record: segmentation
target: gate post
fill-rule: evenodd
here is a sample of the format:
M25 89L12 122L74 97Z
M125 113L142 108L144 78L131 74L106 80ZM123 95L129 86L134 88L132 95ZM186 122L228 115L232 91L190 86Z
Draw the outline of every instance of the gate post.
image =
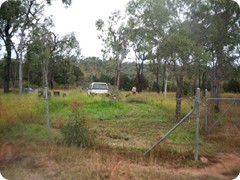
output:
M198 159L198 153L199 137L199 126L200 110L200 88L197 88L197 91L195 100L195 104L196 118L196 132L195 147L195 161L199 160Z
M208 91L209 90L205 89L205 132L208 133Z

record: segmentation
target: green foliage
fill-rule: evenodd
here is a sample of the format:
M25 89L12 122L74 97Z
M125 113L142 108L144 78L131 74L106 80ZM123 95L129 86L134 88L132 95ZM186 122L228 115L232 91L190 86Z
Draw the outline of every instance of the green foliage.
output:
M92 145L92 141L90 133L88 126L87 118L86 117L81 110L79 101L77 101L75 100L71 105L72 113L67 120L63 126L61 130L61 132L63 136L64 143L69 146L71 145L75 145L78 147L87 147L91 145Z
M125 74L121 74L120 81L120 89L122 89L126 91L130 91L132 87L132 83L129 77Z
M138 74L140 75L136 75L136 76L133 80L133 85L137 87L137 92L140 92L146 89L147 89L148 85L148 81L144 75L145 74Z
M12 23L18 18L20 13L21 13L22 10L21 3L20 1L6 1L1 5L0 12L0 19L8 21Z
M160 84L155 81L154 82L152 87L152 91L157 92L158 92L159 89L160 91Z
M234 79L232 79L228 82L223 84L224 91L227 92L232 92L236 93L240 92L240 82Z

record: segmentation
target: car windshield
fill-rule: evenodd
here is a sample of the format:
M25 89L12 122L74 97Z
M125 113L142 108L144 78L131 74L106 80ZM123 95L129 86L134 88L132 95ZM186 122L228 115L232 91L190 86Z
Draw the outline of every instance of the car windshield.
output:
M106 84L93 84L92 90L93 89L98 89L107 90L108 89Z

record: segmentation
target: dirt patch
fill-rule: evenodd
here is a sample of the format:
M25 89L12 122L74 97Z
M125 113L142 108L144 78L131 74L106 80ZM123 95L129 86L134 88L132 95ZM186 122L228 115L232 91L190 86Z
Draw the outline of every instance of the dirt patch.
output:
M179 167L174 169L179 173L191 174L193 176L203 176L205 175L206 177L210 175L220 179L232 179L237 177L238 173L235 172L236 169L238 169L240 173L240 159L239 155L235 154L231 154L221 153L216 156L209 159L210 162L208 163L211 165L206 164L206 165L201 164L199 168ZM227 172L233 172L231 173L225 173Z
M240 157L238 153L222 153L212 156L208 156L208 164L202 164L189 159L186 159L180 163L177 159L172 159L168 161L157 158L153 155L146 158L142 156L142 152L137 153L135 149L132 153L125 150L115 149L108 146L88 149L84 149L72 147L54 146L49 149L48 145L40 144L32 144L29 146L21 146L21 152L23 152L20 160L10 164L5 163L0 165L0 170L5 178L10 179L80 179L159 179L195 179L199 180L206 179L213 179L228 180L237 177L240 170Z
M19 157L19 150L16 145L10 142L9 142L2 144L0 147L0 161L12 161Z

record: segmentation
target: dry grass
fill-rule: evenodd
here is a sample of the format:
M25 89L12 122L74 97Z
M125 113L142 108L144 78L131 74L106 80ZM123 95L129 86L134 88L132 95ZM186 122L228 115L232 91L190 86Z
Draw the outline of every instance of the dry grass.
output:
M40 142L27 143L22 141L23 142L16 142L17 146L20 148L21 154L18 160L10 163L4 162L0 163L1 174L8 179L17 179L21 180L30 179L92 179L159 179L217 179L230 179L236 177L238 168L240 164L236 165L237 160L239 162L240 158L235 155L228 156L224 159L224 154L221 154L221 159L215 156L215 162L207 166L201 165L201 168L197 168L193 160L192 163L193 167L187 166L184 164L179 164L178 161L179 156L166 152L165 154L160 150L154 153L149 157L145 158L139 154L128 153L126 150L120 149L105 146L88 149L82 149L71 147L58 146L54 145L50 147L47 144ZM170 154L170 156L175 156L175 160L173 159L164 162L163 159ZM155 157L159 155L159 159ZM232 166L228 165L232 162ZM209 156L209 161L212 159Z
M240 142L239 129L235 129L232 125L224 121L217 131L207 136L202 129L200 133L201 137L200 142L200 156L206 156L210 162L206 165L193 161L194 147L194 137L195 120L194 116L185 123L166 140L162 143L147 157L143 157L143 153L155 142L167 132L176 122L169 120L170 116L174 116L174 112L167 109L174 109L174 94L168 94L168 98L173 100L164 101L164 98L162 94L144 92L135 96L131 95L126 98L122 93L122 101L129 104L130 110L125 114L119 115L112 119L93 119L90 123L91 130L95 132L96 140L94 147L84 149L53 144L50 148L46 142L46 135L39 139L34 136L27 138L33 133L43 133L45 126L45 122L38 124L40 130L32 131L27 129L29 133L23 133L22 130L26 131L26 128L21 129L13 135L9 135L8 141L12 141L20 148L20 155L19 159L13 162L0 162L0 172L8 179L96 179L187 179L233 179L240 166ZM40 113L42 106L44 109L44 102L38 100L33 98L26 103L25 99L21 97L11 99L2 106L5 97L0 96L0 122L6 122L14 130L13 126L19 118L31 128L31 123L39 122L36 118L38 114L32 102L37 103ZM57 134L64 121L63 115L65 112L62 106L57 107L57 99L54 103L56 115L53 124L52 135ZM87 103L94 100L84 96L79 99ZM189 107L190 102L189 98L185 98L184 103ZM60 99L60 105L67 102ZM69 95L66 100L71 103ZM2 138L0 142L6 141ZM59 107L63 112L59 112ZM18 103L25 104L20 106ZM4 134L6 138L8 134Z

